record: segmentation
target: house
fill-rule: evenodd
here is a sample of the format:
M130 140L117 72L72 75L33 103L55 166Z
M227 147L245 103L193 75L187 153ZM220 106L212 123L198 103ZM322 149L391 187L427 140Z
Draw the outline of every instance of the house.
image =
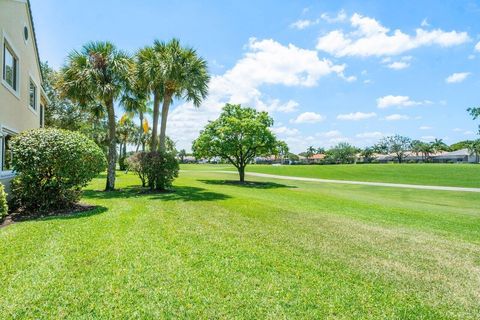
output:
M30 4L28 0L0 0L0 43L1 47L0 54L1 71L0 88L0 182L8 187L8 183L12 176L10 161L11 157L9 149L8 142L13 136L27 129L43 127L44 112L48 99L42 88L42 78L38 51Z
M324 154L318 153L320 154L315 154L307 158L308 163L311 164L318 164L322 163L325 158L325 154Z
M439 155L432 157L433 161L433 162L444 163L479 163L479 157L476 155L472 153L467 149L465 148L466 149L461 149L456 151L450 152L445 152Z

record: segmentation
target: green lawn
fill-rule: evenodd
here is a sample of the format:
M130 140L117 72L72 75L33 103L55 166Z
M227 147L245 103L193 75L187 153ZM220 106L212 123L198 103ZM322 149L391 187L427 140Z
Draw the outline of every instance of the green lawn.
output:
M74 216L17 223L0 230L0 318L86 319L165 318L220 318L377 319L478 319L480 312L480 194L439 191L429 191L277 180L251 179L261 183L242 186L223 182L234 177L225 173L183 172L175 184L176 192L167 194L140 194L132 187L140 183L134 175L119 174L118 185L124 190L111 193L96 191L104 186L104 179L96 179L87 189L82 201L99 206L98 210ZM457 166L464 171L471 167Z
M361 164L357 165L286 165L282 166L262 165L248 165L246 171L253 172L290 176L330 179L395 183L418 184L447 186L468 187L480 187L480 165L464 164ZM187 165L182 165L182 169L199 171L206 170L236 170L233 166L225 165L207 165L189 164Z

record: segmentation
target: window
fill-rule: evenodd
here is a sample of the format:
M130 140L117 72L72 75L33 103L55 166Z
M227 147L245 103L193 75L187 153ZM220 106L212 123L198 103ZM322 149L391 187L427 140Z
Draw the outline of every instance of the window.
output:
M40 128L43 128L44 126L44 107L41 103L40 108Z
M2 138L0 138L0 146L2 149L2 158L0 162L1 166L0 167L0 171L4 171L11 170L12 151L11 150L9 145L10 139L13 137L10 135L6 135Z
M37 88L34 82L30 79L29 92L29 106L34 110L36 110L37 106Z
M4 58L3 65L3 80L15 91L17 91L18 65L18 60L14 54L12 49L8 45L5 40L3 50L4 50L3 54Z

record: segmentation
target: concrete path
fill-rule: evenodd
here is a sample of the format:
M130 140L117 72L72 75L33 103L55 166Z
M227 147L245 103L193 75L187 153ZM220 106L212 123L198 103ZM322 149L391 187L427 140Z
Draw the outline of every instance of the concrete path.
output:
M278 179L298 181L304 181L326 183L344 184L357 185L364 185L386 187L401 188L416 189L429 190L448 191L465 192L469 192L480 193L480 188L455 187L443 186L416 185L410 184L385 183L379 182L352 181L348 180L335 180L329 179L309 178L303 177L287 176L268 174L250 172L246 172L246 175L258 177ZM238 173L235 171L195 171L198 172L204 172L233 174L237 175Z

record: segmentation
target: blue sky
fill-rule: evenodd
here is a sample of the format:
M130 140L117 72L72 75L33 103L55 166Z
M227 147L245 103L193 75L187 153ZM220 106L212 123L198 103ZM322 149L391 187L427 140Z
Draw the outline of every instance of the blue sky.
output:
M291 151L300 152L310 145L326 147L345 141L361 146L371 145L383 136L397 133L428 141L436 137L448 143L475 138L478 126L466 112L466 107L480 105L480 1L418 1L152 1L73 1L31 0L41 59L58 68L63 64L68 52L91 40L108 40L131 53L157 39L166 40L176 36L185 44L194 47L208 62L212 78L209 97L198 110L183 101L176 101L171 111L167 131L180 148L190 149L191 142L208 120L216 119L224 102L240 103L269 111L275 120L275 132L290 145Z

